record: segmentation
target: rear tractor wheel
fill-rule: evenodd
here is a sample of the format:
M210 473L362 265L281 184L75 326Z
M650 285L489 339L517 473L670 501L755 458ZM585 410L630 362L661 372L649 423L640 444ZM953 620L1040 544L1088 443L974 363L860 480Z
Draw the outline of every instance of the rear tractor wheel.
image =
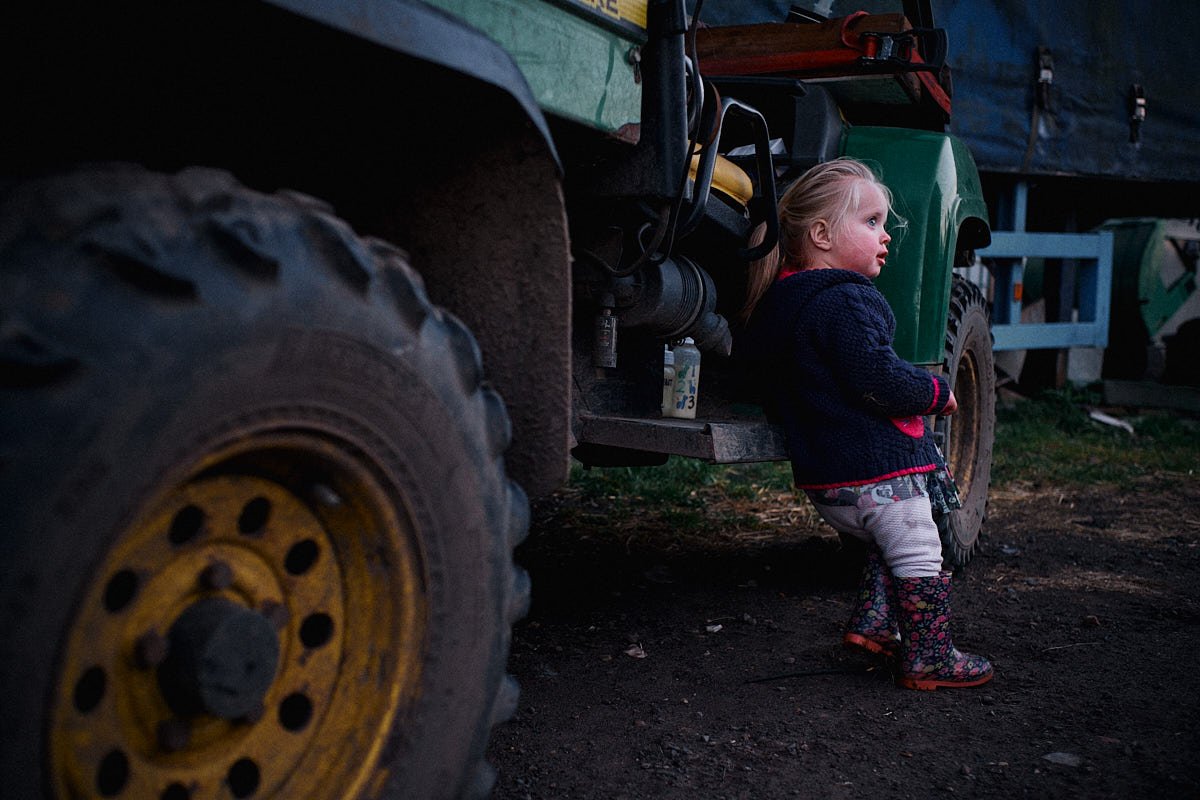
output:
M510 427L501 399L483 383L478 347L460 322L430 305L401 252L380 241L360 239L317 202L297 195L265 196L240 187L223 173L197 169L166 177L131 167L114 167L27 183L0 195L0 360L0 497L4 497L0 569L0 685L4 691L0 780L5 796L131 799L481 797L491 788L484 753L490 726L513 711L516 685L504 675L511 625L527 606L527 578L512 564L512 549L527 529L527 501L502 470Z
M948 377L959 406L956 414L938 418L934 426L943 447L950 472L958 488L964 507L940 518L938 524L942 539L944 567L956 570L966 565L977 546L986 512L995 430L995 378L991 331L986 301L979 289L959 276L954 276L945 344L944 374Z

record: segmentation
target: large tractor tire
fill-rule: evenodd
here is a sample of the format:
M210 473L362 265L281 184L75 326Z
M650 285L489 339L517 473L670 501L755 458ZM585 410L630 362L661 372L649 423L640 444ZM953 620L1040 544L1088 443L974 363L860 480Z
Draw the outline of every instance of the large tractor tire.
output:
M7 797L96 797L164 800L484 797L492 772L482 759L491 726L515 710L516 684L504 673L512 624L528 607L528 580L512 562L512 549L529 527L527 498L502 467L511 429L502 400L482 382L480 350L459 320L431 305L403 253L381 241L358 238L319 202L296 194L261 195L214 170L190 169L170 177L117 165L0 188L0 544L0 693L0 793Z
M935 427L943 446L950 472L958 487L963 506L937 520L942 539L944 565L949 569L959 569L966 565L977 547L986 512L995 430L995 377L992 339L988 309L985 298L976 286L956 275L953 280L948 323L946 331L944 372L958 401L958 411L953 415L938 418Z

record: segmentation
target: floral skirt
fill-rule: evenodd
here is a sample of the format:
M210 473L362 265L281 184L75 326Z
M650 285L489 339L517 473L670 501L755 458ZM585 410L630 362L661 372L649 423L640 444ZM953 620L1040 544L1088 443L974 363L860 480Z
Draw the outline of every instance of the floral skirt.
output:
M944 468L925 473L917 473L899 476L873 483L806 491L807 496L815 505L854 507L862 510L918 497L928 497L935 517L962 507L962 503L956 486L948 471Z

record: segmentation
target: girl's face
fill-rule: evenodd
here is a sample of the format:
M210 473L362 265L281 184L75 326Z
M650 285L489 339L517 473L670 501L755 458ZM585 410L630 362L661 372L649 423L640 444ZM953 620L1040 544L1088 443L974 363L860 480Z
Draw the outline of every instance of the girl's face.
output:
M826 255L829 266L859 273L870 279L878 276L886 260L891 237L884 228L888 213L888 205L883 193L877 185L865 181L860 188L857 206L851 207L847 217L834 226Z

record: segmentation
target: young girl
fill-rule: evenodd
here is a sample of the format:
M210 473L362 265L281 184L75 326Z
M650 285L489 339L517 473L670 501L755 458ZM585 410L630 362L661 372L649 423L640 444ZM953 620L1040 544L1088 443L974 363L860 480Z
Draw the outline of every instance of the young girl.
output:
M769 414L784 427L795 481L831 526L868 543L868 556L858 600L844 637L846 645L896 658L899 685L915 689L974 686L992 678L992 667L985 658L956 651L950 636L950 574L941 570L941 542L931 509L926 477L945 466L921 416L954 414L958 404L945 379L902 360L891 347L896 321L885 299L871 283L885 264L891 239L885 227L891 205L891 193L863 163L843 158L813 166L790 187L780 200L780 244L771 255L752 265L745 329L737 344L738 355L768 377L763 388Z

